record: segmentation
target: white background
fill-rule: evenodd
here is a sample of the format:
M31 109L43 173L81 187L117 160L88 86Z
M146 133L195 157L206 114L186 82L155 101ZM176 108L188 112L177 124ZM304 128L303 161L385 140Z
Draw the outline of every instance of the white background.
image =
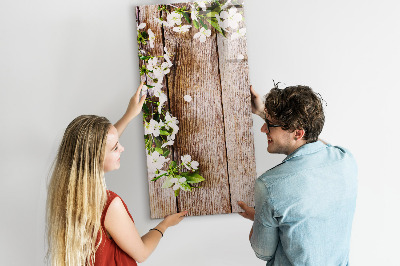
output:
M129 98L139 85L135 14L135 5L156 4L160 1L112 0L0 0L0 7L0 141L0 200L1 204L0 229L0 265L43 265L45 252L45 213L46 187L49 170L65 128L72 119L81 114L101 114L115 122L124 112ZM346 1L297 0L263 1L248 0L245 5L249 62L251 82L259 93L266 94L272 86L272 80L283 82L287 85L308 85L321 94L328 104L326 111L326 124L321 137L333 144L349 148L355 155L359 168L359 193L352 234L350 259L352 265L400 265L398 258L400 232L399 205L400 201L398 163L397 156L399 148L399 113L400 12L400 4L397 0ZM248 233L252 223L235 214L186 218L179 226L168 230L157 249L143 265L265 265L253 255L248 241ZM144 234L160 221L149 219L148 194L142 120L136 117L120 140L125 147L120 170L107 174L107 186L125 200L140 232ZM267 144L266 137L258 131L263 122L254 117L257 170L259 174L273 166L284 157L277 155L269 155L266 151Z

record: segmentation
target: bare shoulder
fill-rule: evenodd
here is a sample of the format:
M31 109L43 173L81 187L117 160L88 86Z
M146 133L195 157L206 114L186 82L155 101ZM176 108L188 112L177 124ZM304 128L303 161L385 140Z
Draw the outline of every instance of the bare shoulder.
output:
M129 216L122 201L120 197L115 197L110 204L105 216L105 220L104 223L106 228L110 225L114 223L118 220L121 219L125 219Z

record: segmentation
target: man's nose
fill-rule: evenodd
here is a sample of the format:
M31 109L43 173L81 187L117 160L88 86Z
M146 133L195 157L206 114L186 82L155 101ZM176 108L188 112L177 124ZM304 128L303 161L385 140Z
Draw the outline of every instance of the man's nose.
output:
M261 128L261 132L265 133L269 133L268 128L266 123L265 122Z

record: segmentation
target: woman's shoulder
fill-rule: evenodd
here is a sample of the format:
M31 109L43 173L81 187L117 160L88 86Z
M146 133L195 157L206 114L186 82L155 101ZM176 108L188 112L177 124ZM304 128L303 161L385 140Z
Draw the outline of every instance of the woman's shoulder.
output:
M110 208L119 212L124 210L129 216L132 220L133 222L133 219L130 213L126 204L121 197L117 194L110 190L107 190L107 196L108 196L106 208L107 207L106 213L107 212L109 208Z

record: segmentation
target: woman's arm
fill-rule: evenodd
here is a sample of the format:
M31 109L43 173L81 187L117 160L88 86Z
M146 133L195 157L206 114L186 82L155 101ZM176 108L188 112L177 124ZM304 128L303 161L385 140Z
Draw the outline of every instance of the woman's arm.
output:
M114 125L118 132L118 135L121 136L126 127L133 118L137 116L140 112L141 110L146 97L146 95L144 95L139 99L142 87L143 87L143 81L139 86L136 92L131 98L129 104L125 113L119 121L114 124L116 125Z
M140 263L146 260L154 250L158 244L162 236L160 232L153 230L150 231L141 238L133 222L127 212L120 198L116 197L111 203L107 211L105 218L105 228L119 247L135 260ZM158 224L155 228L159 230L164 234L167 228L175 225L179 223L187 213L186 211L167 216L162 222Z

